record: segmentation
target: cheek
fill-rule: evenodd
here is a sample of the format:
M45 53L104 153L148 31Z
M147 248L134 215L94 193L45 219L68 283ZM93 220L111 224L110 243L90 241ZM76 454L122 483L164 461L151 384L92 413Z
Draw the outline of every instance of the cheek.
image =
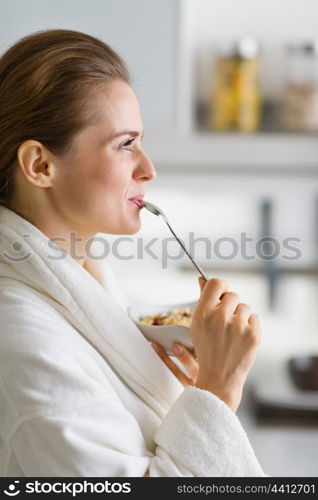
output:
M87 180L87 184L90 190L96 194L107 194L110 199L115 199L120 197L124 197L128 187L130 181L124 170L120 168L105 167L97 169L92 172Z
M131 178L127 175L128 171L124 165L105 165L105 162L100 161L98 162L81 164L67 169L64 173L63 179L59 179L59 191L66 202L74 204L82 203L86 204L97 205L101 202L108 200L110 204L117 199L122 199L126 196Z

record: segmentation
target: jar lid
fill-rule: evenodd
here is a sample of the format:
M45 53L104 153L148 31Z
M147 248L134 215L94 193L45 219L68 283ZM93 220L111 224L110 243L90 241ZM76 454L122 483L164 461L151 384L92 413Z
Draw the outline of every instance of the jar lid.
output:
M255 38L251 36L247 36L235 41L223 41L219 45L219 55L222 57L229 58L252 59L256 58L259 53L259 44Z
M256 39L250 36L247 36L237 41L235 49L236 55L237 55L242 58L247 59L253 59L257 57L259 53L259 44L256 40Z

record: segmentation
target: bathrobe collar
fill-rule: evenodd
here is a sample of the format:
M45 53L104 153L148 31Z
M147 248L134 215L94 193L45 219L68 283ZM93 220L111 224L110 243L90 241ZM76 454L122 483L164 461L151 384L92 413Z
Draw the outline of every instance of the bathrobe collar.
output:
M39 230L32 224L8 208L0 205L0 276L14 279L24 283L58 303L63 314L99 352L132 390L162 418L183 390L183 386L162 362L125 311L120 306L111 296L78 262L68 255L61 258L61 248L55 245ZM107 282L107 270L103 279Z

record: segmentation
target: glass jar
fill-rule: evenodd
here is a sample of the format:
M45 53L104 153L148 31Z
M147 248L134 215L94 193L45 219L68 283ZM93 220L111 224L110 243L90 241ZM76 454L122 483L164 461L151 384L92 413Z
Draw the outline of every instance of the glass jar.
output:
M318 42L309 42L311 43L287 45L287 73L282 105L282 123L285 128L292 130L318 130Z
M214 66L209 127L214 130L228 130L253 131L258 128L260 120L260 85L259 81L260 71L259 48L257 42L252 37L245 37L236 43L230 52L224 53L217 58Z

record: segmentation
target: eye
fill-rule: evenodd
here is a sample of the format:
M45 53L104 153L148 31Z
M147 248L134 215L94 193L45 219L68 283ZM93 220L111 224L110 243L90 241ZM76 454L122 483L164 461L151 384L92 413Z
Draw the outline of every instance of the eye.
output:
M126 149L132 151L132 149L127 146L131 145L134 141L134 138L133 138L129 140L122 145L121 148Z

